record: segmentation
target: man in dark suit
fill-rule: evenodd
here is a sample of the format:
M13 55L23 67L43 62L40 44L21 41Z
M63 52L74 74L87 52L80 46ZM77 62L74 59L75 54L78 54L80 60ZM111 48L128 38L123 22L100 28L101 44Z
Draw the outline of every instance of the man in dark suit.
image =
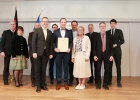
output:
M124 39L123 33L122 30L116 28L117 22L115 19L112 19L110 22L111 29L107 31L112 35L113 47L113 56L116 64L117 72L117 86L121 88L122 87L121 80L121 55L122 57L121 45L125 42ZM110 62L109 75L108 84L111 85L112 83L112 70L113 62L114 61Z
M35 77L34 64L34 59L32 53L32 39L34 32L35 31L29 33L28 41L29 49L29 53L31 64L31 77L32 87L36 86L35 85ZM40 27L40 23L36 23L35 25L35 29L41 28Z
M111 34L106 32L106 24L105 22L101 22L99 25L100 31L100 33L97 33L96 38L95 42L94 40L93 55L94 59L96 62L95 73L96 89L100 89L101 87L101 67L103 60L104 62L104 71L105 69L104 75L103 88L107 90L109 89L107 82L108 82L108 77L109 65L109 61L112 61L113 59L112 47L112 43Z
M73 40L72 35L70 31L66 29L66 25L67 21L66 18L61 18L60 21L60 28L55 31L53 35L54 37L54 49L56 53L56 59L55 57L56 63L56 75L57 83L56 90L59 90L61 87L62 71L62 63L63 61L64 73L64 86L66 90L69 90L68 81L68 72L69 68L68 64L69 66L70 57L70 53L72 49ZM68 40L69 45L68 50L65 51L67 52L61 52L58 48L58 38L68 38L69 42Z
M94 80L93 76L94 72L93 74L93 66L94 68L95 67L95 63L94 61L94 66L93 65L93 45L95 38L95 37L97 33L98 32L94 32L94 28L93 24L89 24L88 27L88 29L89 33L84 34L87 35L89 38L91 42L91 48L90 59L91 73L92 74L88 82L89 83L93 83L93 78Z
M53 71L54 73L53 69L55 57L54 55L52 59L50 59L50 60L49 64L50 62L49 70L50 82L52 85L54 82L54 78ZM53 24L52 27L52 33L54 33L54 31L58 29L58 25L57 24Z
M46 69L49 57L51 60L53 57L53 38L52 33L48 28L47 30L48 24L48 19L47 17L43 17L41 21L41 23L42 27L38 29L36 29L33 35L32 42L32 49L34 61L35 67L35 79L37 87L36 92L40 92L42 87L43 90L48 90L48 88L46 86Z
M78 22L76 20L74 20L71 23L72 30L70 30L73 37L73 39L78 36L78 31L77 32ZM73 62L71 62L71 59L70 59L70 61L69 61L69 76L70 76L70 79L69 79L69 86L72 86L73 84L74 77L73 77L73 66L74 66L74 63ZM77 84L78 84L78 79L76 78ZM71 56L72 54L69 55ZM70 58L72 58L70 57ZM72 52L71 52L72 53Z
M8 85L9 83L8 84L9 70L9 66L11 55L11 42L14 35L16 35L15 29L16 27L16 25L14 21L13 21L11 22L10 23L10 29L9 30L5 30L2 35L1 46L1 56L4 57L4 66L3 75L4 85Z

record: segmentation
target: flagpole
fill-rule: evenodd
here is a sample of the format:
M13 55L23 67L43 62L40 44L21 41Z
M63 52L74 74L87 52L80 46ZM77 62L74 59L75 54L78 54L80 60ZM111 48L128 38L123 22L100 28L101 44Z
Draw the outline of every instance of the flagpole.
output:
M15 2L15 12L17 7L17 2Z
M43 10L41 10L39 14L39 16L40 16Z

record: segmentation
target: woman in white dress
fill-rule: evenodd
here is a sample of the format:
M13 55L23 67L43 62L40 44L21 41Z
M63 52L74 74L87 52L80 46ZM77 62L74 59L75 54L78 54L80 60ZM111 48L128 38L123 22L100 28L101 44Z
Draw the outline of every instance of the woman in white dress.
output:
M78 28L78 36L74 38L73 43L72 58L72 62L74 63L74 67L73 74L75 78L78 78L79 83L76 87L75 89L85 89L85 85L86 79L90 77L91 75L90 63L89 58L90 56L91 46L89 37L84 35L84 27L80 26Z

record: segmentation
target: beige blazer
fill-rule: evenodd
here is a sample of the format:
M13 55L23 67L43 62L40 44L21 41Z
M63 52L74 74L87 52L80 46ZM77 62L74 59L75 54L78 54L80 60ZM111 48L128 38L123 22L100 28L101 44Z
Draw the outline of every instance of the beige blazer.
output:
M85 52L86 59L89 59L91 50L91 45L89 37L84 35L84 37L82 43L82 52ZM77 37L75 37L73 41L73 45L72 54L72 58L75 58L75 52L76 54L75 50L76 42Z

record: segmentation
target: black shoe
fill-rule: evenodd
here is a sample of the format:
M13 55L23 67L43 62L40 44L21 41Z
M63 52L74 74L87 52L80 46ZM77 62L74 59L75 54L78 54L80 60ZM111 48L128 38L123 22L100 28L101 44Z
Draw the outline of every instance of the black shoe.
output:
M117 86L120 88L122 88L122 84L120 83L121 82L117 83Z
M35 87L35 83L32 83L32 87Z
M20 87L20 86L19 82L16 82L15 80L15 85L16 87ZM18 84L17 85L17 83L18 83Z
M21 82L18 83L20 84L18 85L23 86L23 83Z
M106 85L102 87L106 90L109 90L109 87Z
M46 86L42 86L41 89L48 91L48 88Z
M96 89L101 89L101 86L100 85L96 85Z
M8 82L4 82L4 85L9 85L9 83Z
M73 82L70 81L68 85L71 86L73 85Z
M39 86L37 86L36 91L38 93L42 92L41 91L41 87Z

